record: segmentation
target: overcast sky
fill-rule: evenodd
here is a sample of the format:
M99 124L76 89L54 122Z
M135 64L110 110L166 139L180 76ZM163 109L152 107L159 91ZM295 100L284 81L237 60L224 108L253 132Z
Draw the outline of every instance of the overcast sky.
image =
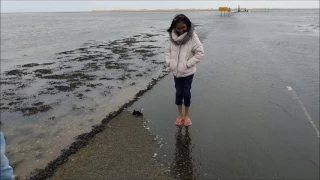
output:
M236 8L238 4L245 8L310 8L319 8L319 0L307 1L279 1L275 0L271 1L208 1L151 1L153 0L145 1L21 1L1 0L1 12L59 12L82 11L86 11L106 9L163 9L186 8L217 8L220 6L227 6L232 8Z

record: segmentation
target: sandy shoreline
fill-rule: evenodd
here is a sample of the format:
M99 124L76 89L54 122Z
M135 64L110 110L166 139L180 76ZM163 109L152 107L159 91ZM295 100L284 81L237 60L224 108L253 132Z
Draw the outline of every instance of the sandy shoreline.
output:
M107 127L109 122L110 121L115 118L126 109L128 108L136 101L146 92L152 88L156 83L166 76L167 75L162 75L157 79L153 79L153 80L144 90L140 90L136 95L134 99L129 102L126 103L122 106L116 111L111 113L104 119L103 119L99 125L95 125L89 133L85 133L78 136L77 137L75 141L66 149L63 149L61 155L56 159L52 161L43 169L37 169L33 172L31 173L30 177L27 177L27 179L37 180L38 179L45 179L51 177L55 171L55 170L68 161L68 159L71 155L76 153L88 144L91 140L93 138L99 133L103 132ZM141 129L143 129L142 126Z
M85 43L79 48L56 53L53 61L46 63L31 63L18 65L6 71L1 74L1 119L3 131L7 139L7 155L18 176L25 177L35 168L43 168L53 159L57 158L62 149L69 146L79 134L91 132L91 127L101 123L107 114L117 111L125 104L144 91L149 89L151 85L167 74L167 70L163 67L162 55L163 51L162 42L162 34L145 34L141 33L127 38L104 42L90 41ZM12 123L12 118L16 122Z
M88 145L69 157L69 161L57 168L52 179L135 179L156 179L160 180L171 179L167 173L167 169L164 165L157 162L154 158L155 151L156 153L160 145L155 140L155 136L150 134L143 126L144 122L143 118L133 116L129 111L124 111L108 123L106 130L98 134L89 141Z

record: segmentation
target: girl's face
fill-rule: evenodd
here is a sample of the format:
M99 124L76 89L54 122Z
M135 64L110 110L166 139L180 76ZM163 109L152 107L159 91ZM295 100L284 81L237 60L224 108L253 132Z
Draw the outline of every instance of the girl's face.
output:
M180 35L187 31L187 25L186 24L182 22L178 22L176 25L175 29L178 34Z

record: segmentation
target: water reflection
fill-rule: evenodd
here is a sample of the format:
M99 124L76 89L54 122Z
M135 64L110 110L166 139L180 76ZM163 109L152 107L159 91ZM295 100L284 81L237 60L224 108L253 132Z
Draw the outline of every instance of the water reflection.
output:
M188 127L182 128L184 127L179 127L177 132L175 136L176 141L175 145L174 160L172 164L171 163L172 175L173 175L175 179L184 180L190 180L195 179L193 168L194 168L192 155L192 151L193 147L191 147L191 136L189 132ZM185 131L182 130L185 129Z

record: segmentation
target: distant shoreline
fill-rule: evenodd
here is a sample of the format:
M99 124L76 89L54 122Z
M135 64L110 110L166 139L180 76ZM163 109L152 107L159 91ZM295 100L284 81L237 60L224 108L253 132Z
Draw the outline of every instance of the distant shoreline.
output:
M183 12L188 11L217 11L217 9L157 9L153 10L143 9L133 10L123 9L120 9L116 10L93 10L90 12L170 12L185 11Z
M90 12L167 12L188 11L218 11L218 9L211 8L209 9L165 9L147 10L148 9L132 10L123 9L113 10L93 10ZM318 10L320 9L313 8L307 9L309 8L303 9L293 9L275 8L269 8L270 11L271 10ZM257 10L267 10L268 8L242 8L240 9ZM237 8L231 8L231 10L237 10Z
M180 12L185 12L204 11L218 11L218 9L210 8L212 9L157 9L153 10L143 9L132 10L128 9L107 10L100 10L82 11L78 11L60 12L1 12L1 14L22 14L41 13L93 13L112 12ZM319 10L319 8L298 8L300 9L294 8L293 9L287 8L288 9L283 8L269 8L269 10ZM252 11L259 10L268 10L268 8L244 8L246 7L240 9L247 9ZM230 10L237 10L237 8L233 8Z

